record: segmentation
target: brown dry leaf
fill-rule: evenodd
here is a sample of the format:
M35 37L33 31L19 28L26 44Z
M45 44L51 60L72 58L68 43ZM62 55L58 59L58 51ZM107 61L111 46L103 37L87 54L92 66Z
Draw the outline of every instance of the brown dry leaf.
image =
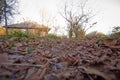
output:
M116 66L118 70L119 69L120 71L120 62L118 62Z
M105 40L104 43L106 46L115 46L115 45L117 42L118 41L110 38L109 38Z
M16 43L14 44L16 47L20 47L24 45L21 43Z
M4 69L0 69L0 75L3 76L7 76L11 75L11 72Z
M57 76L53 74L49 74L45 76L44 79L45 80L59 80Z
M46 72L46 68L42 69L44 70L38 69L37 72L30 76L31 77L27 80L43 80L44 77Z
M23 56L21 55L8 55L10 59L12 59L19 60L23 58Z
M24 80L31 80L29 78L34 74L36 70L35 69L34 67L29 69L28 70Z
M9 63L10 62L8 58L8 55L6 54L0 54L0 63Z
M68 79L71 75L71 71L64 71L56 75L60 78L61 77L65 77L63 78Z
M83 67L79 67L79 68L84 69L86 74L93 74L101 77L106 80L115 80L115 75L112 76L100 71L93 68L88 67L90 68Z

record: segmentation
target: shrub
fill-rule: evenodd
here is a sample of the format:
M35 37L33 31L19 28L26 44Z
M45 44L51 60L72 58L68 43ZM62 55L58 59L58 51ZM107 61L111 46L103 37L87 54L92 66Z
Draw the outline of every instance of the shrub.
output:
M61 38L54 34L49 34L45 36L47 37L47 38L52 40L56 40Z
M9 34L5 36L8 38L17 37L23 37L30 38L32 36L30 34L20 31L14 31Z
M99 41L103 41L107 39L109 37L106 35L102 36L98 36L97 39Z

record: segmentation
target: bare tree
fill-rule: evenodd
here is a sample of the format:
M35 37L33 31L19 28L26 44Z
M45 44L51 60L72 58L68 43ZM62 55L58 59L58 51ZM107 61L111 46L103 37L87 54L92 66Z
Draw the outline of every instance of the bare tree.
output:
M93 12L91 11L87 11L86 13L85 8L87 1L87 0L86 1L80 4L79 6L75 7L74 6L76 5L67 5L67 4L66 2L63 9L63 13L60 12L60 15L67 21L69 38L74 37L72 36L79 37L81 35L85 35L86 31L90 29L94 24L96 24L96 22L94 23L92 23L92 25L88 27L86 27L86 24L88 24L90 19L95 15L90 14Z
M9 19L11 16L12 18L15 13L15 9L16 7L15 6L17 2L17 0L0 0L0 23L5 22L6 32L7 35L8 33L8 28L7 30L8 23L8 19Z
M58 34L57 33L59 29L59 26L56 25L57 21L57 20L56 16L53 16L48 13L45 9L41 10L40 11L40 19L41 17L40 21L41 19L41 24L44 25L51 27L52 28L51 32L52 30L54 34Z

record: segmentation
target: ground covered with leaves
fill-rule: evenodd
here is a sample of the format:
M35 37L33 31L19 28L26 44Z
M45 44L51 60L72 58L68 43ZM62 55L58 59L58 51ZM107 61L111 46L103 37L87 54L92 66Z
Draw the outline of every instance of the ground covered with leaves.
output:
M107 39L104 41L99 41L95 39L90 40L82 39L84 40L78 39L68 39L60 40L62 39L56 40L52 40L45 38L40 38L34 39L36 38L31 39L21 38L13 37L15 38L0 40L0 80L120 80L120 38L118 39Z

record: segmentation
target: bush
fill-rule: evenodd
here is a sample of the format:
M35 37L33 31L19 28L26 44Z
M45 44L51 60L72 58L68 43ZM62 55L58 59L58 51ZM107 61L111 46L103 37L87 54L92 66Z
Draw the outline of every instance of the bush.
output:
M52 40L56 40L61 38L54 34L49 34L45 36L47 37L47 38Z
M106 35L102 36L97 37L98 42L99 41L103 41L107 39L109 37Z
M120 36L120 27L118 26L114 27L113 28L112 32L109 36L112 38L119 38Z
M120 37L120 33L113 33L109 35L111 38L119 38Z
M14 31L9 34L5 36L8 38L17 37L23 37L30 38L31 37L30 34L20 31Z

